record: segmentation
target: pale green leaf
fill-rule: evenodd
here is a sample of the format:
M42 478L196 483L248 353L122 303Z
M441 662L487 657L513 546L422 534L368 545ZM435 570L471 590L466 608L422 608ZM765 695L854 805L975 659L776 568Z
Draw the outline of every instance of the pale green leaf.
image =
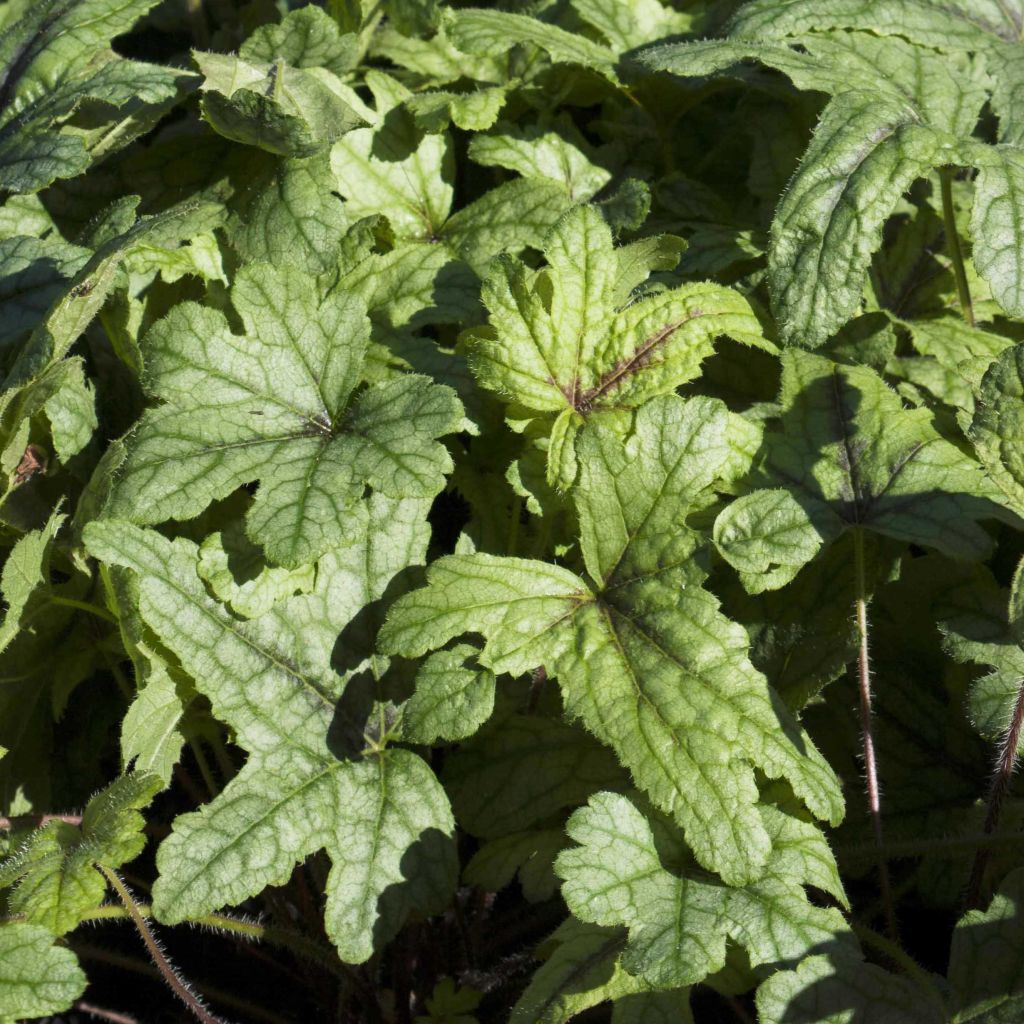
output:
M204 76L202 108L203 115L219 134L242 144L255 146L282 156L307 157L327 149L339 138L362 122L363 118L350 105L332 73L320 67L294 68L279 58L272 63L248 61L233 55L195 52L193 58Z
M453 822L444 792L423 760L404 750L383 750L352 760L363 751L363 722L335 706L344 684L316 655L303 649L302 624L286 629L287 610L248 623L240 622L209 597L196 573L195 546L115 521L91 523L85 530L86 545L95 556L139 573L142 616L211 700L215 715L232 727L250 757L243 769L209 805L177 819L171 836L161 844L157 860L159 875L153 893L155 912L163 921L174 923L256 895L267 885L285 883L297 862L326 845L333 867L327 881L326 930L344 960L362 962L394 935L411 909L430 914L444 906L454 884L456 867L451 837ZM333 628L321 619L320 634Z
M612 179L612 173L593 162L587 152L588 148L568 119L560 119L546 130L540 125L521 128L513 124L499 124L493 133L477 135L471 140L468 152L471 159L484 166L499 166L518 173L524 177L539 177L554 180L563 186L571 199L577 202L589 200Z
M423 134L413 123L408 112L395 111L375 128L358 128L339 140L331 151L331 165L338 189L346 199L348 213L355 218L381 214L387 216L398 238L430 242L437 239L451 209L453 195L454 159L448 134Z
M90 382L86 379L81 358L73 357L67 361L67 368L62 386L45 401L44 410L50 422L53 446L58 458L65 462L81 451L89 442L97 426L94 392Z
M74 953L65 947L54 945L52 935L45 927L14 921L0 927L0 1018L7 1021L41 1018L67 1010L85 990L87 981Z
M243 484L259 478L261 486L248 517L248 531L275 563L298 567L346 540L346 510L360 497L366 484L391 497L431 496L439 490L452 461L444 448L433 439L460 427L461 411L453 391L417 376L405 376L352 394L360 378L370 328L361 302L349 292L334 288L321 297L314 282L294 269L254 264L238 274L231 296L247 334L235 335L221 312L194 304L180 304L148 333L144 348L149 389L165 403L146 414L128 440L128 456L120 471L107 513L144 523L189 518Z
M452 741L464 739L476 732L494 710L495 682L493 674L485 669L473 667L476 649L468 645L458 645L452 649L435 653L426 660L417 673L414 693L403 706L401 735L404 740L414 743L432 744L441 739Z
M567 411L582 419L607 410L636 407L655 395L668 393L699 374L701 362L712 353L716 338L725 333L749 344L765 345L759 324L747 301L737 292L710 283L686 285L628 303L622 292L637 279L635 253L627 249L622 263L613 245L611 231L594 206L576 206L560 220L543 245L548 268L536 272L512 257L500 261L484 283L483 300L490 315L490 325L473 333L469 364L482 385L538 414L554 418ZM569 426L562 417L562 432Z
M623 795L599 793L569 819L568 834L578 845L559 854L554 868L563 881L562 894L573 913L585 921L606 926L625 925L630 935L621 960L625 969L656 988L681 987L701 981L725 966L727 936L747 948L752 965L796 960L824 943L850 944L851 936L838 912L813 906L803 891L803 884L821 884L842 895L837 869L823 837L817 829L767 806L761 810L773 842L764 877L742 888L733 888L666 868L651 825L638 808Z
M611 49L582 36L525 15L478 9L464 9L448 13L446 27L448 36L459 49L471 54L494 56L505 54L511 44L528 44L545 51L554 62L574 64L593 70L614 85L620 83L615 68L617 56Z
M590 425L583 437L582 476L575 494L586 563L593 585L562 568L533 561L484 555L454 556L436 561L428 574L429 587L398 600L381 635L382 649L415 656L463 633L481 633L486 640L479 662L497 672L521 673L542 664L559 677L566 709L613 749L654 803L678 820L699 861L737 884L759 876L770 853L770 840L758 814L753 765L772 777L784 776L818 816L838 821L843 807L831 771L748 660L746 632L720 614L717 601L699 585L705 575L696 558L702 539L684 523L687 514L708 500L706 492L730 462L729 417L724 406L703 398L688 402L669 396L649 402L637 413L633 436L625 446L614 430ZM694 730L699 721L715 721L714 729Z
M692 28L694 20L693 15L671 9L671 5L662 3L657 0L571 0L572 6L584 21L598 30L619 54L661 38L684 33Z
M201 544L197 569L199 576L209 584L215 596L244 618L255 618L267 612L277 603L294 594L311 591L315 580L315 567L310 563L291 569L268 565L259 549L246 536L240 522L234 521L222 531L208 535Z

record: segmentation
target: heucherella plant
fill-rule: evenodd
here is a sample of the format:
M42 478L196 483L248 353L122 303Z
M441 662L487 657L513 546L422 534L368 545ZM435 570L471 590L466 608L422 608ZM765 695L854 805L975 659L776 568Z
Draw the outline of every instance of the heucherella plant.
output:
M539 0L292 0L239 4L210 0L0 0L0 1020L300 1020L363 1024L714 1024L993 1024L1024 1019L1024 809L1016 770L1024 739L1024 134L1019 109L1024 9L985 0Z

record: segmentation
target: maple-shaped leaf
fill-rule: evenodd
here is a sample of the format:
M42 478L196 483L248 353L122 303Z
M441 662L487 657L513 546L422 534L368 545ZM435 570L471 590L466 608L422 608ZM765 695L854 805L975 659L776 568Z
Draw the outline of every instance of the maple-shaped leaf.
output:
M786 73L798 88L827 92L832 97L823 110L816 131L782 197L772 224L769 267L773 304L785 341L809 347L819 346L855 314L861 302L871 254L880 247L882 228L911 184L937 168L960 165L978 168L971 226L974 263L1003 309L1017 315L1024 309L1024 261L1014 240L1015 225L1024 213L1024 149L980 142L972 135L992 84L982 63L969 52L942 53L891 35L877 35L874 7L858 3L844 5L859 10L863 32L816 31L817 6L799 3L773 6L758 23L780 16L777 31L756 33L740 18L729 39L655 47L644 56L646 65L688 77L720 73L750 59ZM789 19L789 8L803 9L801 18Z
M599 793L569 819L568 834L578 845L558 855L554 869L563 880L562 893L571 911L584 921L605 926L625 925L630 934L621 959L625 969L656 988L692 985L725 966L727 937L746 947L752 965L797 960L820 945L856 945L839 911L814 906L805 895L802 885L815 884L846 902L837 869L825 839L817 828L766 805L759 809L772 839L772 851L761 879L735 889L694 873L665 867L663 847L671 854L671 834L658 841L646 816L623 794Z
M85 990L88 981L74 953L68 948L54 944L54 937L47 927L16 921L0 925L0 960L3 966L0 972L0 1019L6 1024L58 1014L68 1009Z
M188 78L175 69L123 59L110 49L110 40L128 31L155 4L157 0L84 0L70 5L62 0L40 0L24 7L22 17L7 28L0 39L0 164L0 189L16 192L35 192L57 179L68 178L85 171L93 161L126 144L154 124L178 94L179 84ZM75 126L74 116L85 106L91 111L80 128Z
M842 802L833 773L748 660L746 632L721 614L716 599L702 588L701 536L684 523L687 515L710 500L708 490L720 476L730 476L729 412L719 401L666 396L650 401L637 412L634 432L625 445L614 430L594 423L581 437L581 478L575 492L583 555L591 583L562 567L536 561L479 554L445 557L430 566L427 586L395 603L381 634L382 649L416 657L464 633L480 633L487 639L478 662L493 671L520 674L541 665L559 679L566 710L613 750L654 803L677 819L700 862L737 885L760 876L770 854L770 839L758 813L754 766L772 778L784 776L816 815L836 822L842 815Z
M338 706L344 681L332 672L317 648L331 645L337 635L320 605L318 619L310 620L301 603L250 622L240 621L208 595L196 571L198 551L189 541L168 541L155 532L109 519L88 524L84 536L89 551L107 564L125 566L139 575L140 609L144 620L210 699L214 714L233 729L239 745L251 753L247 764L211 803L179 817L157 853L158 878L153 889L154 912L159 919L172 924L257 895L267 885L285 884L297 862L325 847L333 865L326 884L325 927L344 961L362 962L396 933L410 910L431 913L445 906L455 883L456 862L451 836L453 821L445 793L424 761L407 750L366 748L365 718Z
M44 926L56 935L62 935L74 929L87 914L103 902L108 883L100 868L115 869L139 855L145 846L144 820L139 810L147 806L161 786L160 780L152 774L136 773L121 777L89 801L79 827L60 821L51 821L36 830L6 859L0 863L0 887L15 886L8 899L11 912L23 915L23 920Z
M842 365L806 352L791 349L783 355L782 414L780 429L768 434L751 479L757 489L728 506L715 521L715 543L752 593L784 586L824 546L849 529L866 529L890 538L935 549L954 558L983 558L993 544L978 520L1017 521L999 502L1001 497L980 466L937 432L927 409L907 410L899 397L870 368Z
M310 277L286 266L252 265L240 271L230 295L246 333L236 335L222 312L192 303L181 303L151 329L144 342L147 388L164 403L147 413L127 439L127 457L120 468L106 514L145 524L194 517L211 502L256 479L262 482L248 517L248 532L274 562L294 568L346 540L346 511L368 486L391 497L431 496L441 489L452 459L435 439L461 427L461 405L452 389L410 374L358 391L370 331L364 307L354 295L335 288L322 295Z
M489 313L489 326L469 332L470 366L481 384L552 424L548 463L548 480L567 486L575 477L574 439L583 423L592 415L611 410L636 408L655 395L670 393L699 374L701 362L712 353L716 337L725 334L752 345L770 348L748 303L737 291L710 283L689 284L632 301L634 289L643 283L651 270L674 267L680 246L649 250L647 264L633 245L615 249L610 228L594 206L576 206L560 219L542 246L548 267L536 271L512 256L499 260L484 284L482 296Z

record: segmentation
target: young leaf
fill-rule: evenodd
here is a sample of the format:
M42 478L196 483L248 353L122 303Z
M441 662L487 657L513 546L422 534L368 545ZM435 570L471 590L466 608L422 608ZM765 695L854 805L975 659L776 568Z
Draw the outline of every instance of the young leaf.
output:
M144 524L195 516L212 501L257 478L262 484L248 516L248 532L274 562L292 568L311 561L333 546L346 543L346 512L368 485L391 497L430 496L440 490L452 460L435 438L457 429L463 420L455 392L417 376L404 376L353 394L360 380L370 326L360 301L349 293L335 288L321 298L313 281L292 268L260 265L239 272L231 296L247 334L238 337L220 312L188 302L177 306L147 334L145 346L148 388L166 404L147 413L128 439L128 454L119 475L106 513Z
M936 432L927 409L905 410L899 397L869 368L838 365L817 355L791 350L783 354L782 430L768 434L752 481L760 488L732 503L715 521L715 543L752 593L785 585L824 546L850 528L863 528L898 540L933 548L955 558L983 558L991 548L990 537L976 522L983 519L1015 520L999 503L999 495L977 464Z
M746 633L719 613L717 600L701 588L700 538L683 523L688 513L708 499L703 492L730 469L728 411L719 403L666 396L647 403L637 413L633 437L625 446L613 430L595 425L584 434L583 472L576 494L584 557L593 585L559 566L480 554L439 559L428 573L429 587L398 600L381 635L382 649L415 656L470 631L487 638L479 662L494 671L518 674L543 664L559 678L567 711L612 748L656 805L677 819L700 862L737 885L760 876L770 852L770 840L757 812L753 765L772 777L785 776L816 815L835 821L842 817L842 804L832 773L748 660ZM715 729L694 731L695 722L714 719Z
M574 437L588 416L610 410L635 408L655 395L668 393L698 374L701 362L712 353L715 339L724 333L752 345L766 346L759 324L746 300L735 291L710 284L687 285L630 302L631 291L646 279L646 269L631 246L615 250L610 229L594 206L577 206L560 219L543 246L548 268L537 273L512 257L499 261L485 283L482 296L490 315L490 325L470 334L470 364L480 384L553 423L548 480L570 484L575 476ZM559 469L558 454L564 446L565 471Z
M282 156L306 157L328 149L337 139L362 122L363 118L346 101L333 74L320 67L300 68L290 66L281 58L271 63L253 62L226 54L196 52L193 58L204 76L202 108L204 116L219 134L245 145L252 145Z
M118 868L141 853L146 841L142 832L144 821L138 810L147 806L162 784L154 775L140 773L123 776L92 798L85 810L80 827L54 820L34 831L15 852L0 864L0 887L15 886L9 897L10 909L30 923L43 925L55 935L62 935L74 929L87 914L102 903L107 890L107 880L98 868Z
M6 1022L40 1018L66 1011L85 990L87 981L74 953L65 947L55 945L52 933L42 926L14 921L0 926L0 961L3 965L0 975L0 1019Z
M141 615L211 700L215 715L229 725L251 758L213 803L177 819L172 834L158 850L159 877L153 891L155 914L171 924L256 895L267 885L285 883L297 862L326 845L333 867L327 881L325 929L346 962L362 962L396 933L410 910L429 913L444 906L456 879L451 814L445 794L424 761L405 750L365 750L364 721L337 707L343 682L302 648L301 628L288 628L286 611L249 623L239 622L208 596L196 573L195 547L119 521L102 521L87 526L84 539L91 553L109 564L123 565L139 574ZM319 631L334 635L328 622L321 620Z

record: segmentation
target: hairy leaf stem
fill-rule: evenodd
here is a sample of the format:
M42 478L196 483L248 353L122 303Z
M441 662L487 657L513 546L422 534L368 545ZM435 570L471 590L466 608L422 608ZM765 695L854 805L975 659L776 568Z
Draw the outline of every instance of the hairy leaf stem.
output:
M1009 792L1016 765L1018 748L1024 723L1024 680L1020 681L1014 703L1011 718L1000 745L987 797L987 808L983 831L986 836L993 834L997 829L1003 805ZM973 863L965 900L965 909L972 909L981 905L986 869L991 856L991 845L978 847Z
M952 193L952 184L955 171L953 167L944 167L939 170L945 235L949 252L952 262L959 302L963 318L969 326L975 327L974 311L967 278L961 242L957 228Z
M126 911L139 933L155 966L169 987L196 1018L204 1024L224 1024L221 1020L210 1013L197 996L193 994L174 966L167 957L138 907L131 893L116 871L101 864L98 866L121 901Z
M877 856L880 890L888 934L895 941L899 941L887 860L885 856L880 794L873 731L869 638L863 530L857 526L852 533L855 557L855 603L858 637L858 685L863 757L865 770L869 813L871 817Z

